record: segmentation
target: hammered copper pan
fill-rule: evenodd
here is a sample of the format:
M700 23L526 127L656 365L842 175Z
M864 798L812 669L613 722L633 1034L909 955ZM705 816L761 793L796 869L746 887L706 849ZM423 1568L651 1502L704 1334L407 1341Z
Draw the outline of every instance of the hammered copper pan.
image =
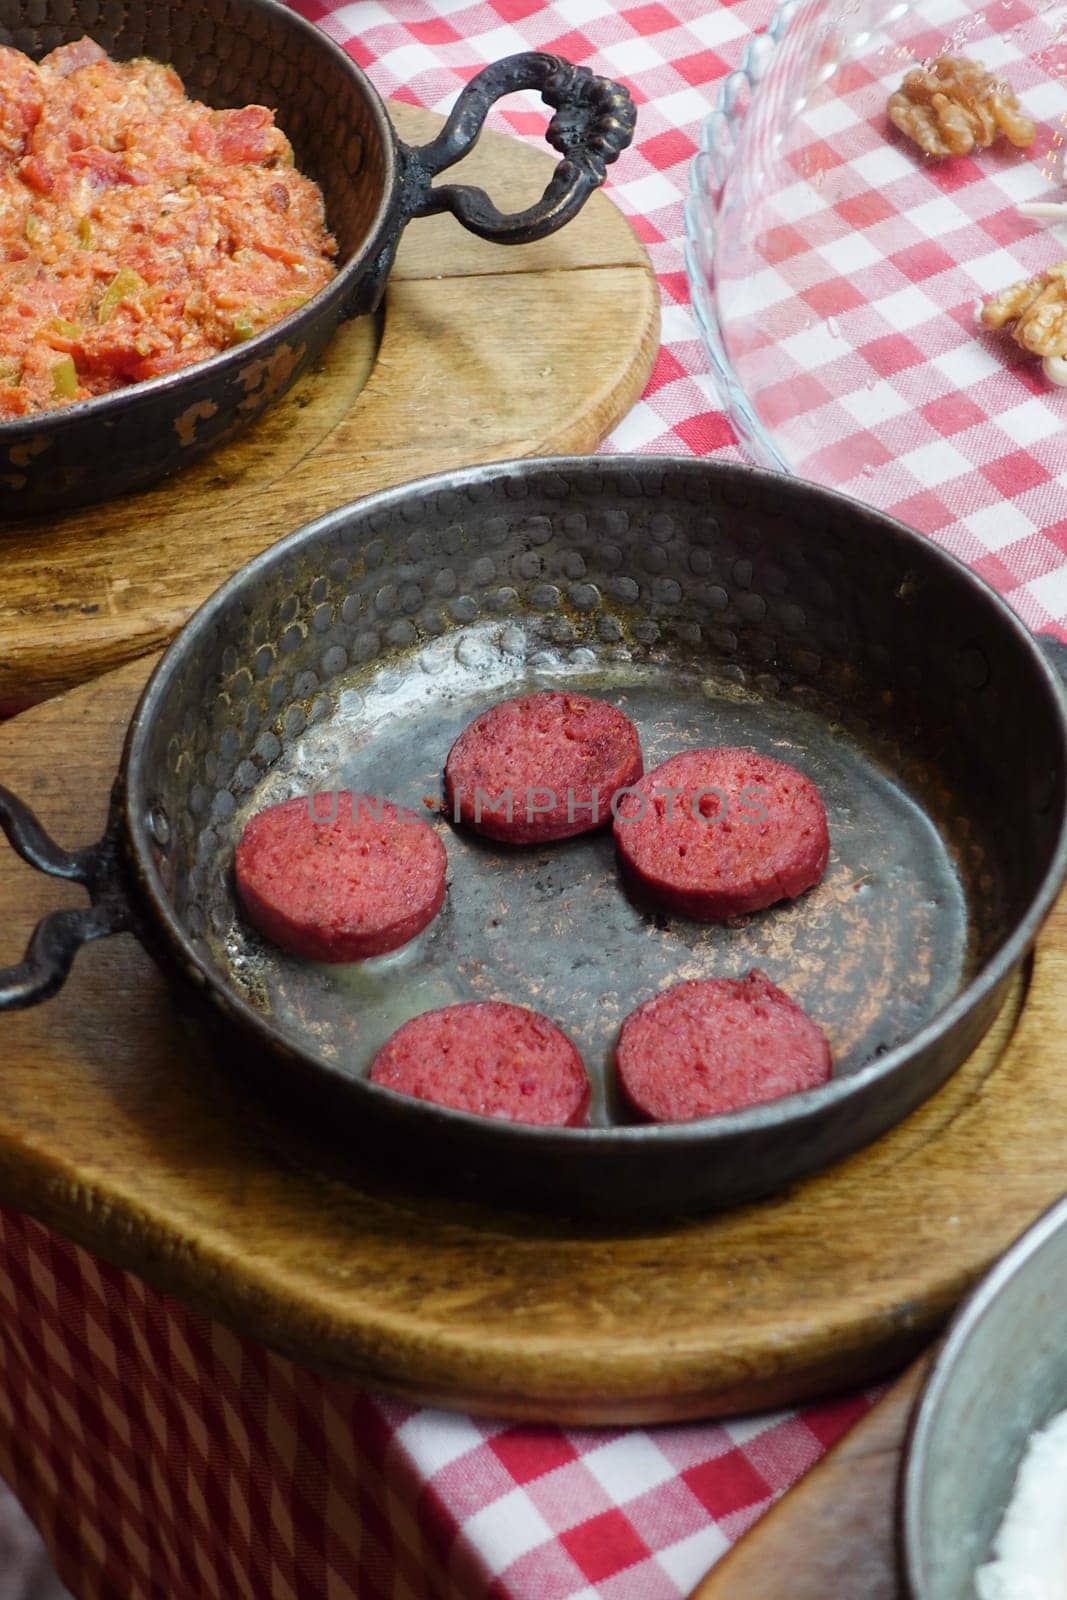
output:
M347 1160L382 1157L395 1175L533 1207L636 1219L737 1202L782 1188L879 1136L935 1090L982 1037L1063 881L1067 858L1067 728L1057 672L1018 619L980 580L922 536L825 489L738 466L686 460L617 457L527 461L457 472L375 495L294 533L240 571L192 617L153 673L131 725L107 839L73 855L50 844L11 796L0 801L0 821L27 860L88 885L94 906L46 920L20 969L0 976L0 1005L31 1005L57 989L83 940L133 928L225 1035L220 1071L243 1059L257 1086L290 1111L298 1105ZM510 691L562 683L608 696L637 720L649 766L676 750L712 743L751 744L801 767L822 788L833 846L825 881L803 898L727 927L664 916L623 892L608 831L537 850L496 847L437 820L449 857L450 889L442 916L406 950L361 966L325 969L286 959L257 939L237 915L232 886L233 846L250 811L293 793L352 784L417 807L440 794L441 769L453 736L474 712ZM794 995L830 1035L836 1076L812 1092L715 1119L663 1127L625 1125L611 1085L610 1055L620 1022L636 1003L682 977L742 974L755 964ZM594 1081L593 1127L551 1131L480 1119L404 1098L365 1081L373 1051L410 1014L470 997L511 1000L548 1012L578 1043Z

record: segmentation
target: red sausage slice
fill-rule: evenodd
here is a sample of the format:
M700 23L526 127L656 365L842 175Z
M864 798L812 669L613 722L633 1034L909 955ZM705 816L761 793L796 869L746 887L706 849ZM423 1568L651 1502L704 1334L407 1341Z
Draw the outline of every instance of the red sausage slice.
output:
M564 1033L542 1014L515 1005L491 1002L461 1003L414 1017L393 1034L376 1056L369 1075L372 1081L411 1096L478 1115L529 1124L572 1126L585 1124L591 1088L580 1054Z
M638 734L632 722L613 705L580 694L546 691L500 702L475 718L452 745L445 767L445 791L452 818L489 837L514 844L538 843L566 838L604 826L610 818L613 793L634 783L644 770Z
M829 857L829 837L824 807L816 785L792 767L751 750L721 747L677 754L647 775L618 803L614 834L622 864L636 885L667 908L700 921L720 921L798 896L821 880Z
M655 1122L677 1122L715 1115L817 1087L831 1076L831 1054L827 1038L801 1008L757 969L742 980L720 979L682 982L638 1006L623 1022L616 1050L616 1068L625 1097L642 1117Z
M447 856L441 839L427 823L413 813L374 796L343 791L295 798L259 812L245 827L234 858L237 893L249 920L265 937L291 954L322 962L349 962L388 952L408 942L431 922L444 903Z

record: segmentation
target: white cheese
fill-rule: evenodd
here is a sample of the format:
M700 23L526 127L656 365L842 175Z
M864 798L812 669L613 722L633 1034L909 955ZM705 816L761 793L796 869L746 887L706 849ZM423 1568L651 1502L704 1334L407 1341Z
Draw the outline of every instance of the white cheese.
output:
M1010 1501L993 1546L993 1559L975 1573L976 1600L1067 1600L1067 1411L1061 1412L1041 1431L1032 1436L1018 1471Z

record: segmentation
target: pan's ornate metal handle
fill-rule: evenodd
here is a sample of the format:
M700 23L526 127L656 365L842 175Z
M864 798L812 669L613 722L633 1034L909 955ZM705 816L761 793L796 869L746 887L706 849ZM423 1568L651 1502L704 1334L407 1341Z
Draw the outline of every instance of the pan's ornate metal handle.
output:
M464 88L438 137L407 154L416 191L412 215L421 216L450 210L470 232L497 243L522 244L548 236L573 218L606 176L606 169L632 141L637 111L627 88L553 55L531 51L508 57L484 69ZM432 177L458 162L475 143L492 103L511 92L536 88L556 113L546 131L547 141L563 155L541 199L522 212L506 214L499 211L482 189L464 185L431 186Z
M89 891L91 903L88 907L54 912L42 919L34 930L21 963L0 971L0 1011L23 1009L50 998L61 987L81 946L95 939L127 930L132 926L128 901L118 872L114 806L105 837L92 846L66 852L52 840L30 808L4 788L0 786L0 827L19 856L42 873L83 884Z

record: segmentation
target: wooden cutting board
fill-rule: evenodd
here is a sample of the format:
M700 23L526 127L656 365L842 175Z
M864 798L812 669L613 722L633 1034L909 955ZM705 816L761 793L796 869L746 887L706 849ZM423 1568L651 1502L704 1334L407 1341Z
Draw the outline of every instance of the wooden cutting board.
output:
M1063 1130L1067 1123L1067 897L1061 899L1041 937L1032 967L1016 984L991 1035L933 1099L870 1149L776 1198L722 1215L629 1231L542 1220L408 1196L325 1166L318 1151L244 1095L174 1011L165 982L130 935L99 942L82 953L64 990L46 1006L0 1019L0 1200L21 1207L78 1242L305 1365L428 1402L520 1418L625 1423L733 1414L848 1387L895 1369L920 1349L973 1280L1063 1189ZM127 720L150 663L140 661L29 712L0 728L0 780L31 801L62 844L82 844L100 833ZM33 921L81 892L33 873L0 842L0 966L18 959Z
M0 524L0 714L13 712L162 645L221 581L280 536L352 498L431 472L495 459L592 450L640 396L658 347L659 294L650 262L627 221L603 193L597 193L574 222L551 238L526 247L495 247L469 234L450 216L416 220L404 234L381 316L342 327L320 365L241 439L150 491L48 521ZM524 207L544 186L556 158L503 135L486 133L473 153L454 169L459 181L481 184L504 209ZM388 106L401 138L420 145L434 136L444 119L401 103Z
M898 1575L895 1542L897 1485L909 1419L930 1363L924 1356L893 1386L876 1407L743 1537L695 1590L690 1600L906 1600Z

